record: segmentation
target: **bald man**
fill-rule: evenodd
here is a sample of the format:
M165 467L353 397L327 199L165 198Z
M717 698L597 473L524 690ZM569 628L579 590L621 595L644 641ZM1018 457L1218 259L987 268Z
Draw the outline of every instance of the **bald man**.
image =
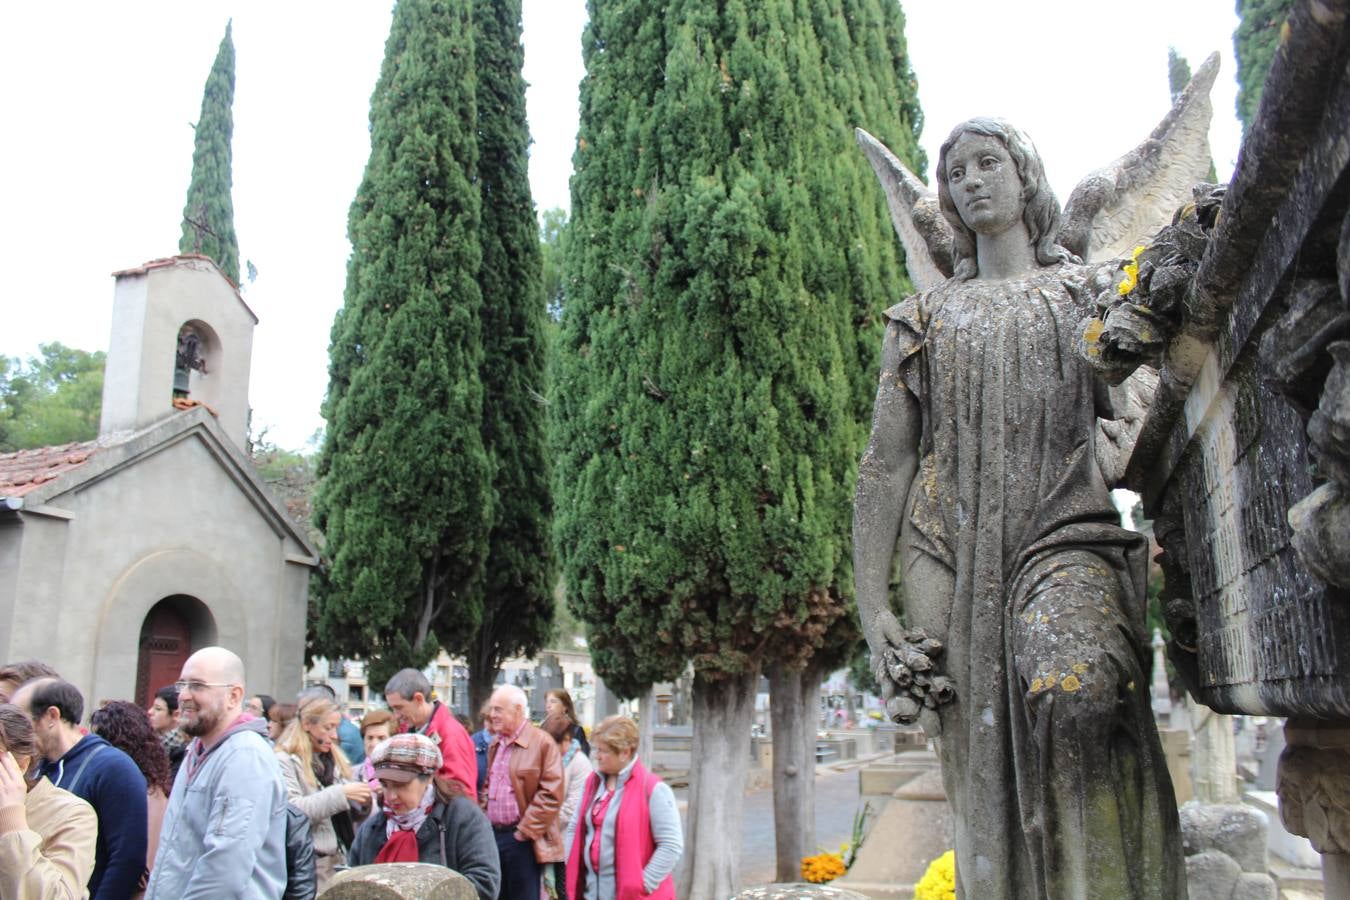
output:
M181 728L192 738L172 789L147 890L147 900L186 900L232 897L268 900L280 899L287 883L285 851L286 794L263 721L243 713L245 674L241 658L225 648L209 647L195 653L185 662L178 685Z

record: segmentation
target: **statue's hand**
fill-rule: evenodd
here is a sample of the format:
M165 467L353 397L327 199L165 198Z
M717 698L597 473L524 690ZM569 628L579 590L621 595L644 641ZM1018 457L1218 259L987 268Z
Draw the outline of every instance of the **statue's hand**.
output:
M942 642L927 635L922 629L903 630L893 615L885 611L875 625L880 640L872 641L872 670L878 684L890 718L898 724L911 724L916 721L922 708L934 709L953 700L955 696L954 686L949 678L935 673L934 664L943 651Z

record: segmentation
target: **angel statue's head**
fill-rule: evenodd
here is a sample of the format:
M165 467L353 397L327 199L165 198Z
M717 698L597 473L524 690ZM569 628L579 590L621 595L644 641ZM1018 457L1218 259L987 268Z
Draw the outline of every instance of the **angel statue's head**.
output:
M1056 242L1060 224L1060 206L1046 180L1042 161L1032 142L1019 130L1004 120L992 118L974 118L958 125L940 147L937 165L938 196L943 214L953 227L953 277L958 280L969 280L978 274L976 240L983 228L998 228L1010 218L1015 222L1018 214L1026 228L1037 262L1044 266L1077 259ZM1013 165L1018 184L1012 184L1009 171L1000 176L1014 196L1003 198L995 196L966 200L962 194L960 206L953 194L952 181L967 178L963 162L954 160L949 169L949 156L963 138L991 139L1001 145ZM1012 208L1002 209L1003 204L1010 204ZM972 203L981 205L969 208Z

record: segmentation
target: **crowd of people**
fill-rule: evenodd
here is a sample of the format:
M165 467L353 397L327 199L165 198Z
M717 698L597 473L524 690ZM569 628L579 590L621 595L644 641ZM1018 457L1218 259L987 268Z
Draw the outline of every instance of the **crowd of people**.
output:
M480 711L480 731L436 698L425 674L410 668L396 673L383 688L388 709L374 709L354 724L325 684L305 689L289 704L265 694L247 694L243 661L228 649L210 646L189 656L176 683L158 689L147 709L125 701L106 701L87 718L83 694L49 666L35 660L0 666L0 898L7 900L231 897L310 900L342 869L393 862L418 862L444 866L467 878L482 899L543 900L674 896L673 872L682 852L682 828L673 792L637 758L638 729L632 719L613 715L587 735L566 690L549 690L543 722L530 722L526 694L515 685L498 686Z

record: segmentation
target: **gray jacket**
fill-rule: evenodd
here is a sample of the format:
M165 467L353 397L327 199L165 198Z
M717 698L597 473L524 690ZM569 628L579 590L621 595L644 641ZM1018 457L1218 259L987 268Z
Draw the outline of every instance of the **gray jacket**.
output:
M204 754L199 741L194 741L177 775L164 817L159 844L145 900L218 900L226 897L253 900L279 900L287 883L285 848L286 796L277 762L260 720L254 719L235 725L217 745Z
M599 871L592 868L589 849L593 833L589 808L576 810L566 836L566 845L571 848L574 840L584 840L582 858L585 871L585 900L615 900L614 863L614 840L616 819L627 783L637 760L637 756L618 774L615 792L602 823ZM672 873L683 852L683 833L678 808L671 787L660 781L653 788L648 805L651 834L657 848L643 870L644 891L651 893ZM599 791L592 798L592 807L599 799Z

